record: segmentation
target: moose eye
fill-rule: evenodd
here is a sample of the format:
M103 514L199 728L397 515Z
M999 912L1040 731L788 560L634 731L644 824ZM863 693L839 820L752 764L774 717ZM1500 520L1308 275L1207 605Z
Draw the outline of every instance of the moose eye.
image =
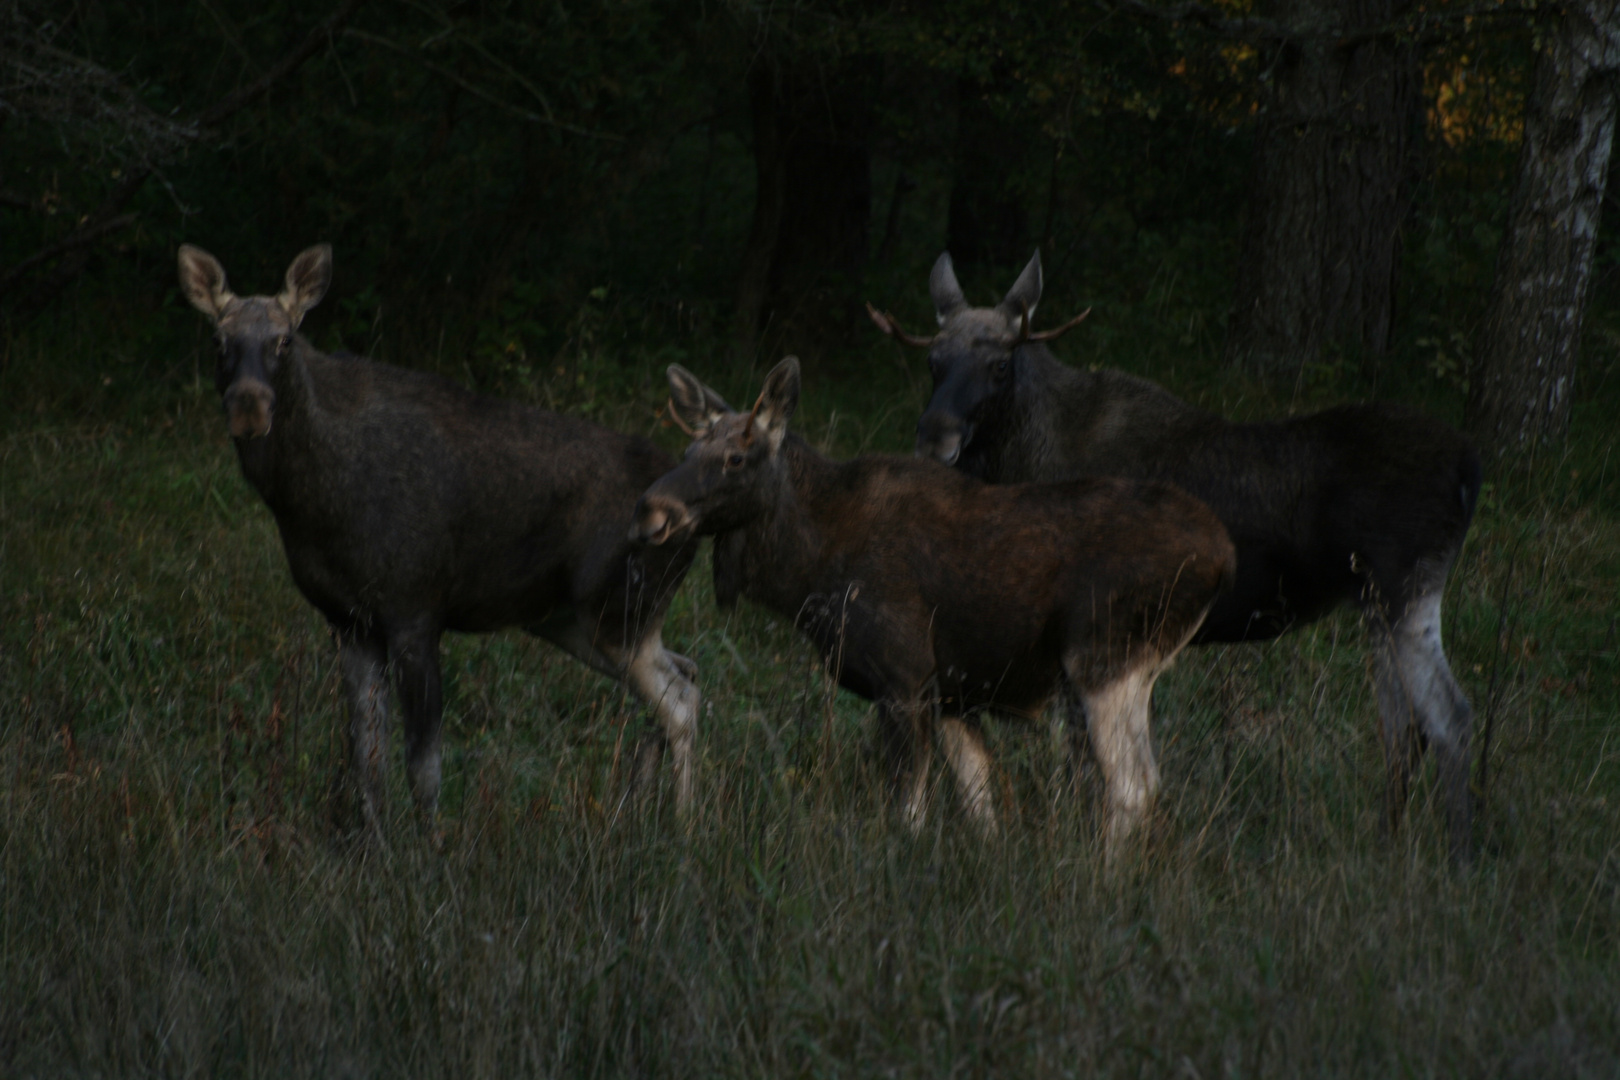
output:
M290 336L284 335L277 340L276 347L276 353L279 355L285 355L290 347Z
M744 463L745 459L743 454L739 452L734 452L728 455L725 463L727 468L740 468Z
M995 362L994 369L997 375L1003 375L1007 372L1009 365L1009 361L1006 357Z

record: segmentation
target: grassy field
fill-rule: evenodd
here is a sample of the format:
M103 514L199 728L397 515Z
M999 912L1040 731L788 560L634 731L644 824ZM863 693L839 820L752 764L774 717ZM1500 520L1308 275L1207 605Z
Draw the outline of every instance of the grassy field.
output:
M704 560L676 601L665 639L701 665L700 806L689 830L675 822L666 796L627 804L620 760L645 718L618 687L521 634L447 639L445 845L435 853L409 824L400 772L386 842L359 850L334 838L328 807L343 719L331 641L290 582L270 515L239 475L206 368L172 342L196 343L185 321L170 339L103 350L88 333L49 327L9 343L0 385L0 1076L1178 1076L1615 1076L1620 1064L1620 666L1615 663L1620 584L1620 463L1609 464L1620 388L1603 382L1580 409L1575 452L1489 490L1447 596L1448 648L1490 744L1477 867L1449 869L1431 773L1419 784L1404 832L1391 841L1382 828L1382 768L1362 628L1348 611L1271 646L1190 651L1159 685L1156 733L1166 788L1142 857L1112 872L1102 865L1095 775L1069 776L1046 726L990 722L1005 835L983 843L941 789L925 833L909 836L883 806L865 703L833 690L793 633L757 610L715 611ZM834 452L903 448L922 400L918 372L875 343L856 380L808 377L801 430ZM525 393L676 444L653 420L664 354L643 352L528 380ZM1059 352L1072 361L1125 363L1236 414L1257 415L1343 397L1330 377L1291 402L1162 352L1122 358L1107 328ZM682 359L742 400L750 375ZM1594 368L1616 369L1614 340L1596 339Z

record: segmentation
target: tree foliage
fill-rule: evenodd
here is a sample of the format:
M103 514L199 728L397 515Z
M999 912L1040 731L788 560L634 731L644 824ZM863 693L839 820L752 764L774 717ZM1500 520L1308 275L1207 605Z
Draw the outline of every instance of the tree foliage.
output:
M753 2L676 0L212 0L208 3L2 0L0 13L0 309L15 327L83 292L161 298L174 246L187 239L226 253L256 281L309 241L331 240L341 269L334 333L358 348L443 334L447 318L480 357L558 349L586 303L628 304L647 335L699 334L757 349L836 355L860 342L860 302L881 287L921 310L921 269L944 246L956 249L969 289L1004 277L1041 246L1053 297L1101 303L1093 341L1146 332L1216 355L1246 355L1256 312L1315 328L1285 340L1284 379L1350 378L1346 394L1434 379L1459 395L1469 382L1486 287L1505 220L1534 48L1528 7L1433 0L1370 4L1313 22L1310 3L930 0ZM1371 109L1369 57L1399 57L1399 93ZM1329 116L1309 115L1311 75L1300 59L1332 57ZM1188 308L1174 334L1142 305L1160 287L1180 294ZM1310 237L1288 226L1292 192L1317 195ZM1611 304L1602 235L1595 240L1596 303ZM1345 359L1388 354L1387 362L1358 367Z

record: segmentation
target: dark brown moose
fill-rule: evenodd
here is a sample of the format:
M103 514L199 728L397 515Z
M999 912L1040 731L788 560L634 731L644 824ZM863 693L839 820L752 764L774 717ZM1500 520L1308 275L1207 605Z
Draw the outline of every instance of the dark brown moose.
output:
M927 460L873 455L831 462L787 430L801 387L798 362L789 357L772 370L752 411L740 414L680 366L669 367L673 410L695 435L682 463L651 486L637 505L631 537L655 547L713 534L717 599L728 607L740 593L791 619L816 644L840 685L878 704L884 750L905 816L916 827L925 815L932 736L938 734L968 812L986 829L994 828L989 761L973 715L984 708L1033 715L1064 682L1087 704L1091 738L1107 784L1110 841L1131 832L1148 809L1159 782L1149 731L1151 687L1199 625L1234 570L1234 550L1209 508L1166 483L1093 478L1059 485L988 486Z
M519 625L604 673L622 680L655 710L672 753L678 808L690 806L693 789L693 740L699 700L692 663L662 647L663 613L695 554L691 543L634 550L624 536L638 494L672 466L671 458L651 444L578 419L475 394L438 377L365 360L324 355L297 333L302 318L325 294L331 275L331 247L312 247L293 260L279 296L238 297L231 292L219 261L189 244L179 249L179 283L190 302L215 322L218 351L216 379L243 472L275 516L294 581L336 632L350 712L350 762L367 824L375 828L381 806L389 710L386 676L391 674L403 713L409 783L418 809L431 821L440 785L442 699L438 644L444 630L478 632ZM657 742L647 742L641 769L657 765Z
M1030 329L1043 284L1038 251L1001 303L989 309L968 306L947 252L936 261L929 283L941 330L929 339L904 334L890 317L869 309L880 330L927 349L934 391L917 429L917 452L994 483L1057 482L1091 474L1171 481L1210 505L1225 524L1237 549L1237 586L1216 604L1193 643L1265 640L1320 617L1346 600L1360 605L1370 631L1387 773L1389 826L1396 827L1407 800L1411 774L1425 742L1436 750L1454 856L1468 857L1472 813L1468 785L1472 709L1447 664L1441 641L1440 594L1469 526L1482 480L1475 449L1451 429L1408 408L1386 403L1344 406L1281 421L1236 424L1188 405L1155 384L1115 370L1082 371L1057 362L1043 343L1077 322L1040 334Z

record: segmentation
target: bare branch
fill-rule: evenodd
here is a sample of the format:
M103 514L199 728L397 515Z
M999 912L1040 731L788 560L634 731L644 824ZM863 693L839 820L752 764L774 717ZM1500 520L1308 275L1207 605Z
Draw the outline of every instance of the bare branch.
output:
M1140 0L1099 0L1099 6L1106 10L1111 10L1173 23L1194 23L1216 36L1249 41L1286 39L1296 36L1292 28L1274 20L1255 17L1234 18L1203 3L1189 2L1163 7L1152 5Z
M85 226L58 243L42 249L13 266L0 276L0 295L4 294L16 281L35 267L55 259L73 250L97 242L109 234L120 231L135 222L137 215L131 212L101 222L93 226Z
M6 297L29 272L52 261L61 260L53 271L37 284L22 305L29 314L39 309L83 269L89 246L131 223L133 216L121 213L163 161L185 145L200 140L208 130L260 98L312 56L329 40L332 34L364 4L367 0L344 0L333 13L310 30L303 40L275 62L264 74L207 109L187 123L169 123L168 132L175 137L164 142L137 166L129 168L101 205L82 220L80 226L62 240L30 256L0 274L0 300ZM112 73L55 49L47 42L42 45L69 61L78 61L77 72L103 73L117 81L118 92L139 103Z
M185 125L152 111L120 74L55 46L56 29L51 23L32 24L15 5L0 15L0 116L38 120L48 125L78 152L111 156L145 166L182 146L191 136Z
M551 127L587 138L617 142L625 141L623 136L591 130L559 120L512 103L479 86L452 69L429 60L418 50L384 37L353 28L344 30L344 36L389 50L412 60L426 70L443 78L483 101L528 122ZM539 98L549 114L550 107L543 97ZM525 87L538 96L538 91L522 82Z
M338 28L348 21L367 0L344 0L337 10L311 30L302 42L282 57L255 81L237 91L198 116L195 123L196 128L207 128L219 123L261 97L321 48Z
M1397 20L1369 27L1347 27L1330 23L1306 26L1253 16L1236 17L1197 1L1160 6L1140 0L1096 0L1101 8L1165 22L1191 24L1218 38L1251 42L1269 42L1327 40L1337 47L1348 47L1374 40L1393 38L1425 43L1439 42L1455 34L1456 27L1477 19L1528 18L1547 13L1531 0L1524 3L1488 3L1437 10L1415 11Z

